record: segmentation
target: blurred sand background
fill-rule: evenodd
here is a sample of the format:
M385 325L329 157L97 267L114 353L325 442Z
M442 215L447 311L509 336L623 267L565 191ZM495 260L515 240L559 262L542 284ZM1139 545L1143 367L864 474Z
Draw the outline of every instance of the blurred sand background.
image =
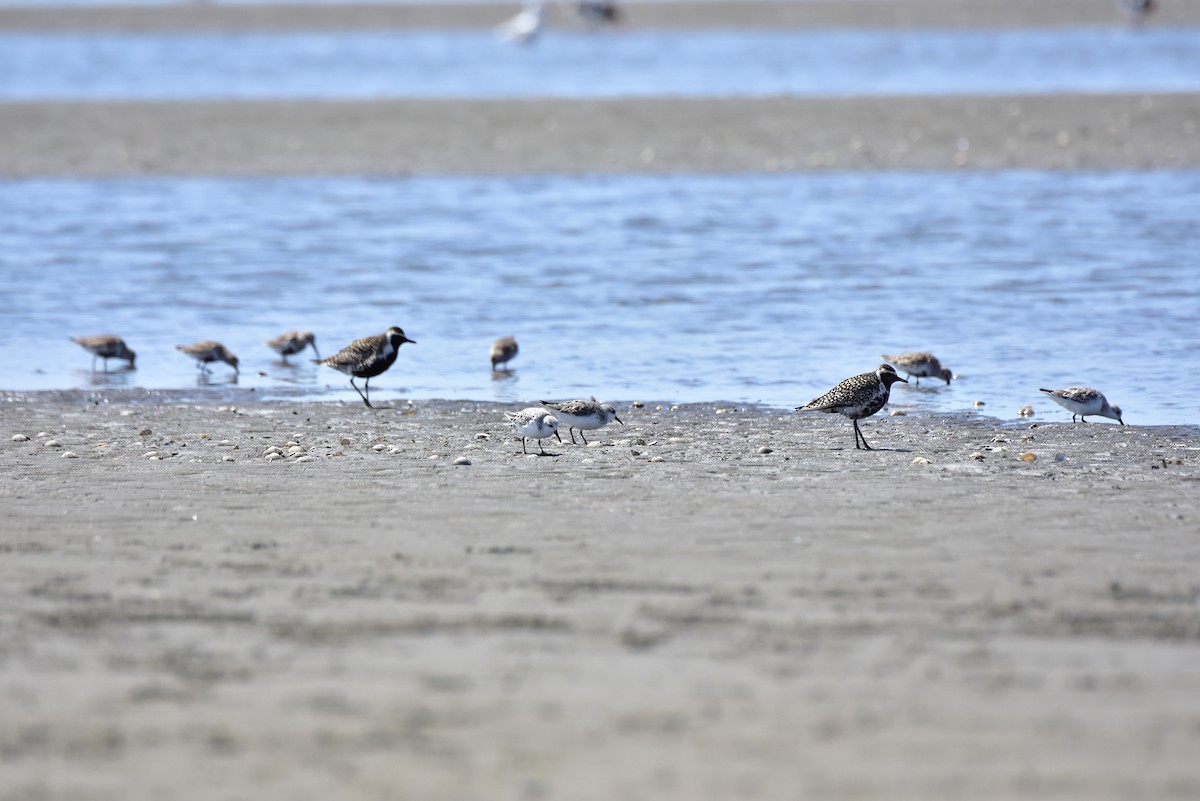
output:
M1194 799L1200 796L1200 478L1196 429L1069 424L1067 414L1014 427L974 415L932 420L879 415L862 426L877 452L853 451L848 420L733 407L621 408L626 424L594 435L598 448L551 444L555 457L524 457L495 405L423 401L369 410L354 404L260 404L247 392L231 407L135 391L0 394L0 799L580 799ZM855 169L1196 168L1200 103L1194 95L1127 96L447 102L0 103L0 176L292 175ZM635 5L630 26L1036 26L1124 24L1111 2L839 1ZM512 6L196 7L0 9L0 30L219 30L494 25ZM1200 24L1200 3L1165 2L1154 24ZM291 441L311 460L263 458L269 447Z
M788 171L819 169L934 169L973 168L1130 169L1185 168L1200 165L1200 97L1194 94L1064 95L1012 97L939 97L544 100L395 100L327 102L0 102L0 176L298 175L577 172ZM630 5L627 27L899 27L1127 25L1115 4L1100 0L988 2L981 0L782 0L778 2L673 2ZM0 30L199 31L352 29L383 27L490 27L509 16L516 6L455 4L437 6L339 5L223 6L202 4L143 8L0 8ZM1200 24L1200 2L1163 2L1152 25Z

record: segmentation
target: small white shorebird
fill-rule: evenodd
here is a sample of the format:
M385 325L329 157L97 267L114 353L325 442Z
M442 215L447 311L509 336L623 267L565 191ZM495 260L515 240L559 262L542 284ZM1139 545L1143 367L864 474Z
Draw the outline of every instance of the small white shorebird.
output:
M526 438L532 438L538 440L540 455L554 455L545 453L542 443L542 439L553 435L561 442L561 437L558 432L559 422L547 409L535 407L529 407L516 412L505 412L505 418L512 423L517 433L521 436L523 453L527 454L526 445Z
M221 343L213 340L202 340L189 345L179 345L175 347L180 351L196 360L201 371L207 373L207 364L218 361L224 362L230 365L237 375L239 359Z
M802 406L796 407L795 411L815 411L843 414L853 421L856 449L860 448L860 439L864 449L872 450L858 426L858 420L874 415L887 403L892 385L896 382L908 382L897 374L891 365L883 364L874 371L851 377L842 381L825 394Z
M104 372L108 371L107 362L111 357L128 361L128 368L133 369L135 365L136 353L127 347L126 343L119 337L112 335L98 335L83 337L72 337L71 341L81 346L93 354L92 371L95 372L96 357L104 360Z
M317 359L321 359L315 343L315 335L310 331L290 331L268 340L264 340L265 344L280 355L283 362L287 362L287 356L302 352L305 348L311 346Z
M559 402L539 401L542 405L553 410L560 423L568 425L572 443L576 444L573 429L578 429L585 445L587 441L583 433L584 430L595 430L603 427L613 420L623 425L614 407L610 404L597 402L594 397L590 400L575 400Z
M518 344L513 336L508 336L497 339L492 343L490 351L490 358L493 370L498 370L498 365L503 364L505 369L509 369L508 362L517 356L519 352Z
M497 26L497 35L503 40L518 44L527 44L532 42L538 35L542 27L544 19L544 2L540 0L527 0L519 13Z
M1105 396L1099 390L1089 387L1068 387L1068 388L1052 390L1043 388L1039 390L1061 406L1072 412L1072 423L1077 415L1083 423L1087 415L1102 416L1117 420L1120 424L1124 425L1120 407L1109 404Z
M892 355L883 354L882 358L891 363L911 377L915 377L918 386L920 377L935 377L945 381L948 386L953 378L951 370L941 365L940 361L932 353L924 351L916 351Z

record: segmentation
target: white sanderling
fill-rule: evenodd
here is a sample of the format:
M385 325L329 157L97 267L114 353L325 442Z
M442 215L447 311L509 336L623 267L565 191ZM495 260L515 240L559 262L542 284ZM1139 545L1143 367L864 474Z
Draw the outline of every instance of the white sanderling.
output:
M873 372L865 373L843 380L827 393L802 406L796 407L796 411L817 411L842 414L852 419L855 435L855 446L858 450L860 438L864 449L871 449L860 430L857 421L875 414L887 403L892 383L908 381L898 376L891 365L883 364Z
M204 372L208 372L206 365L213 362L219 361L229 364L237 374L239 359L221 343L213 340L202 340L189 345L178 345L176 349L197 360L199 369Z
M1109 404L1105 396L1099 390L1089 387L1068 387L1068 388L1052 390L1043 388L1038 390L1045 394L1061 406L1072 412L1072 423L1077 414L1084 423L1086 415L1102 416L1114 419L1123 425L1122 413L1120 407Z
M497 370L500 364L504 364L504 369L508 369L508 362L519 354L519 347L513 335L497 339L492 343L490 351L490 358L493 370Z
M602 428L613 420L623 425L612 405L605 403L598 403L594 397L590 400L575 400L559 402L539 401L542 405L554 411L561 424L568 425L572 443L576 445L573 429L578 429L583 442L588 443L582 431Z
M950 384L953 377L951 370L941 365L937 357L926 351L917 351L891 355L884 354L882 358L893 364L908 375L917 379L915 383L919 385L920 377L935 377L944 380L946 384Z
M369 380L387 370L396 360L399 348L404 343L417 344L412 340L407 338L402 329L397 326L393 326L381 334L357 339L335 354L324 359L317 360L318 364L325 365L351 376L350 383L369 408L373 408L369 401ZM354 381L355 376L365 378L364 387L366 393L358 388Z
M287 356L302 352L305 348L311 346L317 359L321 359L315 343L315 335L310 331L290 331L263 342L280 355L283 362L287 363Z
M114 335L97 335L82 337L72 337L71 341L81 346L93 354L92 371L95 372L95 364L97 356L104 360L104 372L108 371L107 362L111 357L128 361L128 367L132 369L135 365L136 353L127 346L123 339Z
M561 437L558 432L559 422L546 408L529 407L519 411L504 413L506 419L511 422L517 432L521 436L523 453L527 454L526 445L526 438L538 439L540 455L554 455L545 453L541 440L552 435L561 442Z
M540 0L526 0L522 10L517 14L499 25L497 29L497 33L501 39L518 44L524 44L531 43L538 35L543 24L544 14L544 2Z

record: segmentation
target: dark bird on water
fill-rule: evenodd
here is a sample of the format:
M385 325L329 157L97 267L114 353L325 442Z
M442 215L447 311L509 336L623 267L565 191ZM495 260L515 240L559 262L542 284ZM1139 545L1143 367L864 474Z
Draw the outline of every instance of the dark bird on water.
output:
M263 342L280 355L283 362L287 362L287 356L302 352L305 348L311 346L317 359L321 359L315 343L315 335L310 331L290 331Z
M72 337L71 341L81 346L93 354L92 371L95 372L96 357L103 359L104 363L104 372L108 371L107 363L110 358L127 360L130 368L135 366L136 353L128 347L122 339L114 335L98 335L82 337Z
M858 420L874 415L887 403L892 385L896 382L908 382L899 376L891 365L883 364L873 372L865 373L843 380L828 392L804 405L796 407L796 411L815 411L843 414L852 420L855 434L855 447L865 449L872 450L858 426Z
M369 380L390 368L397 358L399 347L404 343L418 344L406 336L401 328L394 326L381 334L357 339L335 354L324 359L317 360L317 364L323 364L351 376L350 383L368 407L373 408L369 400ZM354 381L355 377L365 378L364 391L359 389Z
M204 340L188 345L180 345L175 347L183 353L197 360L198 366L202 372L208 372L206 365L213 362L220 361L229 364L237 374L239 359L221 343L213 340Z
M911 377L916 377L917 386L921 377L930 377L939 378L949 385L953 377L952 371L942 365L936 356L929 352L923 351L917 351L891 355L885 354L881 357L894 365Z
M503 364L505 369L508 369L508 362L517 356L519 352L518 344L513 336L509 336L497 339L492 343L490 353L490 358L493 370L498 369L498 365Z

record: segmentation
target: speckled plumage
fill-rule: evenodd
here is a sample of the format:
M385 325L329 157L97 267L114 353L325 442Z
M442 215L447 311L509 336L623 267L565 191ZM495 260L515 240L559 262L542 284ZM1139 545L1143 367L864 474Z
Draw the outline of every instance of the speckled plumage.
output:
M858 420L874 415L886 404L889 398L891 384L907 381L896 374L892 365L883 364L875 371L854 376L842 381L828 392L804 405L796 407L796 411L815 411L843 414L852 420L855 434L855 445L858 450L861 438L862 448L871 449L858 427Z
M79 345L93 354L92 369L94 373L96 357L104 360L104 369L107 373L107 362L111 357L128 361L130 369L135 366L136 353L127 346L123 339L114 335L105 334L85 337L72 337L71 341Z
M561 443L561 437L558 432L559 422L546 408L529 407L516 412L504 412L505 418L513 425L517 432L521 436L523 453L527 454L526 445L526 438L538 439L540 455L547 455L543 448L541 440L552 435L557 437Z
M943 366L935 355L926 351L916 351L893 355L883 354L882 358L891 363L911 377L915 377L918 386L920 377L936 377L950 384L953 377L951 370Z
M503 364L507 370L509 361L517 356L519 352L519 347L514 337L509 336L497 339L492 343L490 351L490 358L493 370L495 370L499 364Z
M1089 387L1070 387L1062 389L1053 390L1043 388L1038 390L1071 412L1073 423L1077 414L1081 421L1086 423L1085 415L1102 416L1117 420L1123 426L1121 407L1110 405L1105 396L1099 390Z
M559 402L539 401L542 405L554 411L559 423L568 425L573 445L575 442L573 429L578 429L583 442L587 444L583 430L595 430L603 427L613 420L623 425L613 405L598 402L593 398L589 400L575 400Z
M176 349L197 360L200 369L207 372L206 364L219 361L229 364L237 374L239 359L221 343L213 340L202 340L189 345L178 345Z
M265 344L280 355L283 361L287 361L286 357L302 352L305 348L311 346L318 360L321 358L315 343L315 335L310 331L289 331L271 339L265 340Z
M400 345L407 343L416 344L414 340L408 339L401 328L394 326L381 334L357 339L338 352L317 362L351 376L350 383L368 407L372 407L369 401L369 379L383 373L395 362ZM353 382L355 377L365 378L364 387L366 394Z

